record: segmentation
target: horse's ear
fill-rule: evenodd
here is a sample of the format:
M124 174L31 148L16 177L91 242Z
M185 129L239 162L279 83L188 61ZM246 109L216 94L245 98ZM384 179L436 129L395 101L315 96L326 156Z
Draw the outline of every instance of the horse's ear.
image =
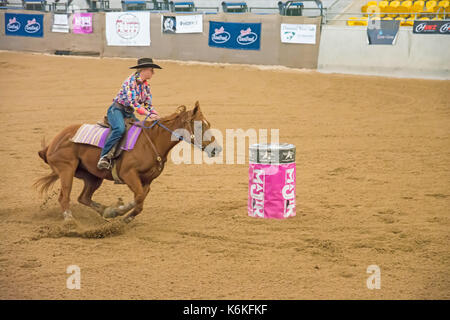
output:
M193 110L193 115L197 115L195 114L200 111L200 108L199 101L196 101L195 106Z
M183 105L178 107L176 112L180 114L181 113L185 112L186 110L186 106Z

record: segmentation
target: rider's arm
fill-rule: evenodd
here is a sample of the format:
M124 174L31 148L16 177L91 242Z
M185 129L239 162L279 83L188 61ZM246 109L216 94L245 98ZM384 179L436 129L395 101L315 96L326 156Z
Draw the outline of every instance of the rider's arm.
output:
M125 81L122 86L122 89L119 94L119 101L123 104L128 107L131 107L136 110L140 107L140 105L137 101L137 87L136 80L132 77L131 77Z
M143 103L140 108L136 109L138 113L148 115L148 114L153 115L158 115L158 113L155 109L152 104L152 96L149 85L148 87L147 85L144 90L146 91L146 97Z

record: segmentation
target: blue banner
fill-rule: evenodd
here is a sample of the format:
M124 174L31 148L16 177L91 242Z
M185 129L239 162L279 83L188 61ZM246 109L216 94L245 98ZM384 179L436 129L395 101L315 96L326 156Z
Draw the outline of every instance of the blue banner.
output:
M209 32L209 46L214 47L233 49L254 50L260 50L261 23L240 23L218 22L210 21Z
M29 14L9 13L5 13L5 35L10 36L16 36L39 37L43 37L43 14Z

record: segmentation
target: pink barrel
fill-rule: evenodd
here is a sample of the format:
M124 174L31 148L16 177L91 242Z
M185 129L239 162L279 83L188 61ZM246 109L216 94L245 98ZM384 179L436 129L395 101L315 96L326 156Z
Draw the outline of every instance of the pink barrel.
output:
M295 209L296 205L296 181L295 146L291 144L254 144L250 146L249 169L248 215L253 217L283 219L296 215Z

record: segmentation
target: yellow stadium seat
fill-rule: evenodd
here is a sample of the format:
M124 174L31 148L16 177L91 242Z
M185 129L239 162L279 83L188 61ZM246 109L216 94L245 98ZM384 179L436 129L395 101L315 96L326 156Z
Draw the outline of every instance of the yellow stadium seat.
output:
M423 18L419 18L418 20L431 20L427 17L421 17Z
M449 1L445 0L446 1L441 1L434 7L434 11L439 19L443 19L445 18L445 14L447 11L447 16L450 12L449 5Z
M369 15L373 15L375 13L379 13L380 11L379 7L375 5L372 5L367 7L366 11L367 12L363 15L367 17Z
M440 7L445 8L443 9L448 9L449 5L449 1L445 0L446 1L440 1L437 6Z
M368 24L368 17L361 17L359 21L358 20L358 25L367 26Z
M424 16L431 18L430 19L434 16L434 14L436 5L437 7L437 2L434 0L430 0L432 1L428 1L425 3L425 7L424 11L428 14Z
M406 1L403 1L399 7L398 12L399 10L400 16L406 18L411 13L412 9L412 1L408 1L410 0Z
M392 1L387 8L387 10L390 14L387 15L390 17L396 17L399 11L400 1Z
M428 12L432 12L434 11L434 7L438 6L437 5L437 2L433 0L431 1L427 1L425 5L426 10L424 11Z
M358 21L358 18L356 17L350 17L347 21L347 25L350 26L355 26L357 21Z
M412 8L412 13L416 13L416 14L420 13L424 11L424 1L420 0L419 1L415 1Z
M380 12L383 13L379 16L384 17L385 15L384 13L388 12L387 9L389 6L389 2L387 1L380 1L379 6Z
M369 7L377 7L377 1L369 1L369 2L361 7L361 12L365 14L366 13L367 13Z
M407 20L401 22L400 25L401 26L413 26L414 24L414 19L410 18L409 19L405 19Z
M368 18L366 17L359 17L361 18L355 17L350 17L347 21L347 25L352 26L367 26L367 22Z

